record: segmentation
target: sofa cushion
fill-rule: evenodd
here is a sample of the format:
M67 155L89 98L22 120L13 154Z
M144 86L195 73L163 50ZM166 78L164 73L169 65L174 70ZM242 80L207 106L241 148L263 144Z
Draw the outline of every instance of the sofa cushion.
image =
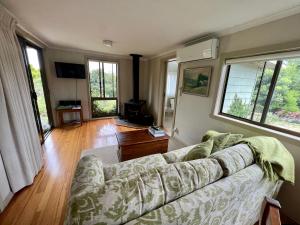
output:
M154 168L147 171L130 176L130 178L115 179L104 182L106 184L88 192L83 192L72 195L70 202L70 209L65 225L78 224L123 224L129 221L137 218L150 211L190 193L221 178L223 174L222 169L216 159L200 159L192 161L168 164L160 168Z
M161 167L166 165L167 163L163 156L160 154L153 154L153 155L141 157L139 158L126 161L114 164L104 166L104 172L105 180L117 179L130 176L139 173L149 170L149 169Z
M214 144L212 152L214 153L215 152L229 147L233 145L242 139L244 135L242 134L241 134L221 133L213 130L210 130L206 132L207 133L203 136L202 141L204 142L210 139L214 140Z
M244 136L243 134L233 134L231 132L229 138L224 147L227 148L232 146L240 141L241 141Z
M167 163L171 163L182 162L184 158L189 152L192 149L198 145L192 145L183 148L171 151L163 154L163 156L165 159Z
M188 161L197 159L204 158L208 157L211 153L213 147L213 143L214 144L212 139L210 139L205 142L203 142L197 145L192 149L188 152L188 153L183 159L183 161Z
M233 146L217 152L211 155L210 158L214 158L215 159L219 162L222 167L225 176L229 176L237 172L254 163L254 159L252 151L246 144L240 144Z

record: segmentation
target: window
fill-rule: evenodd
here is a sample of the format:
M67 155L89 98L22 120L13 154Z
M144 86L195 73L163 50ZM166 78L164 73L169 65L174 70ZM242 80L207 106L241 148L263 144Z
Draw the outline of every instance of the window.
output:
M227 69L225 87L220 114L244 121L295 135L300 136L300 53L298 57L282 57L274 59L267 57L269 59L263 60L260 56L258 61L250 58L231 60L226 61Z
M92 117L94 118L106 116L112 116L117 115L118 111L118 81L117 68L118 64L114 62L110 62L94 60L89 60L88 63L89 72L90 90L91 101L92 113Z

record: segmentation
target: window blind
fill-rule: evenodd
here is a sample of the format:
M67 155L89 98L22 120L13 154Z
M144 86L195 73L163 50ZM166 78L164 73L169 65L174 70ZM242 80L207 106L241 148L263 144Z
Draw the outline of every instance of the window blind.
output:
M300 51L298 50L299 51L294 51L278 53L261 55L245 57L236 58L228 59L225 60L225 64L228 65L240 63L252 62L257 61L277 60L282 59L295 58L300 57Z

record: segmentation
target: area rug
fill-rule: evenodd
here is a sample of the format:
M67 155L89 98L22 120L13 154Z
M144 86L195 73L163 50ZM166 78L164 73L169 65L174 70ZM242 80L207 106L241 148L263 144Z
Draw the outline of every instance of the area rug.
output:
M121 126L123 126L133 128L148 128L148 126L137 124L129 122L126 120L120 119L116 119L116 125Z
M81 157L83 157L87 155L94 155L101 160L103 164L111 164L118 163L119 161L117 153L118 149L118 146L116 145L109 145L111 146L106 146L98 148L82 150Z

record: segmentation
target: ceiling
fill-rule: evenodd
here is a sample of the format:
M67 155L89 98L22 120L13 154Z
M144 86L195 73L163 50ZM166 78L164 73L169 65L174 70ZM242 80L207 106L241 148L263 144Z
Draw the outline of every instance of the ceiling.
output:
M244 25L257 25L275 19L300 12L299 8L300 0L183 0L61 0L0 0L0 2L18 18L22 26L41 39L51 47L63 47L119 54L137 53L149 56L169 50L182 43L193 38L210 33L217 33L228 30L233 30ZM102 44L102 39L108 39L114 42L112 49Z

